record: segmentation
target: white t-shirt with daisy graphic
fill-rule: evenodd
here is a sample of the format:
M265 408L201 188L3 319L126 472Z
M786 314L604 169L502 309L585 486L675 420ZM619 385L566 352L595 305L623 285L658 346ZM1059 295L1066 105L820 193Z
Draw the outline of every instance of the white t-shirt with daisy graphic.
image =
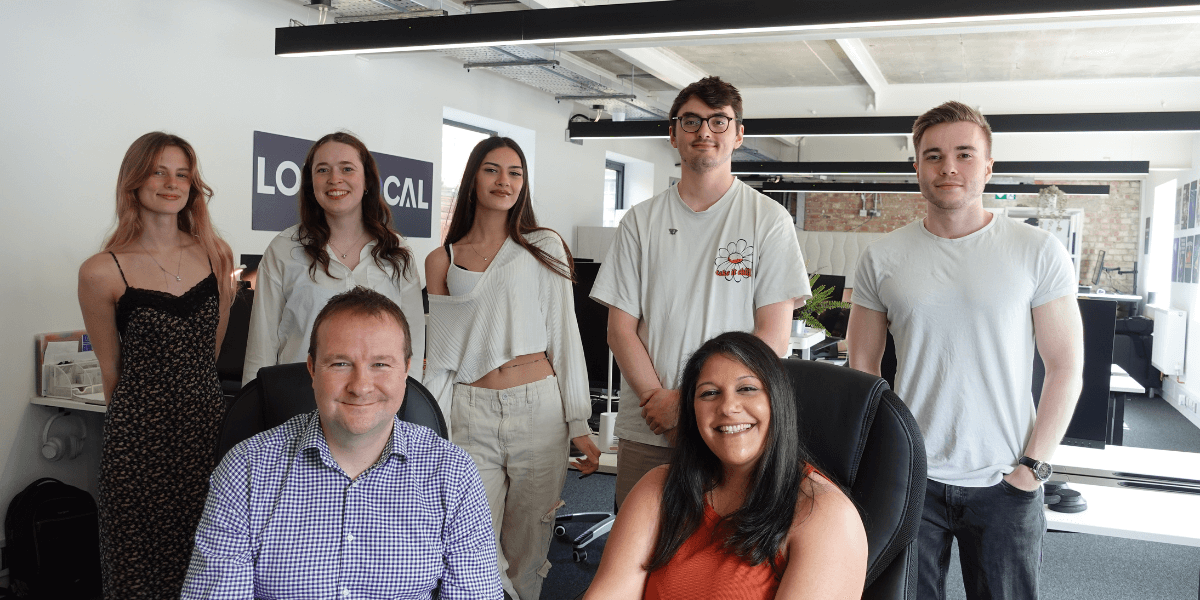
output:
M601 267L590 297L639 318L638 332L664 388L676 388L685 361L705 341L727 331L753 331L755 309L782 301L803 299L811 296L807 273L791 217L781 205L737 179L723 197L704 212L693 212L681 199L675 186L629 210L622 220L608 254ZM615 430L618 438L659 446L668 446L665 436L654 435L641 417L638 398L627 382L622 380L619 413Z

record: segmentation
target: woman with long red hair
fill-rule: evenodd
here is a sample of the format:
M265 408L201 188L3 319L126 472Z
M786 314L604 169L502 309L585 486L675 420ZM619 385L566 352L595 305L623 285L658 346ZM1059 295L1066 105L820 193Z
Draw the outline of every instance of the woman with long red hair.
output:
M150 132L133 141L121 164L116 187L117 225L100 252L84 262L79 271L78 295L85 325L101 369L106 409L100 480L101 563L105 598L178 598L190 558L194 533L205 502L214 446L225 408L215 363L234 293L232 251L213 228L206 206L213 192L201 177L195 151L184 139L162 132Z

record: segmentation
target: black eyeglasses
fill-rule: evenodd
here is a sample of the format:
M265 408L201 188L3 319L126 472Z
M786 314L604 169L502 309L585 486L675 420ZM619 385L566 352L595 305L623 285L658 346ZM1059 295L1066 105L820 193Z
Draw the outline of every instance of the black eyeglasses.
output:
M703 123L707 122L710 132L719 134L727 131L730 125L735 119L723 114L718 114L707 117L701 117L694 115L687 115L674 117L673 120L678 121L682 130L689 133L694 133L698 131Z

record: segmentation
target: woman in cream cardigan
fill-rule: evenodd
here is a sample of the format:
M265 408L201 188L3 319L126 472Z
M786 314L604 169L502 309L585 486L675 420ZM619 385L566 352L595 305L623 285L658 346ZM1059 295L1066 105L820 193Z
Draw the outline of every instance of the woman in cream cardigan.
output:
M573 260L561 237L553 231L538 226L531 205L525 156L513 139L493 137L478 143L468 159L445 245L428 255L426 266L430 306L425 383L438 397L443 413L450 416L452 440L472 456L484 481L498 542L498 559L503 586L512 599L537 600L549 564L546 558L567 465L568 439L587 455L576 464L586 474L599 466L599 451L590 439L586 420L591 414L586 368L573 306Z

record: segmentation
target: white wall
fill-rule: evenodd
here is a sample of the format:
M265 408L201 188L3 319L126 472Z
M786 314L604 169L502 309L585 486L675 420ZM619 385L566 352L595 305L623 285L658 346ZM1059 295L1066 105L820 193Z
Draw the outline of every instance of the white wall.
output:
M1164 397L1186 417L1200 428L1200 414L1182 406L1180 402L1179 392L1186 393L1193 403L1200 399L1200 283L1172 283L1170 307L1186 311L1188 334L1186 338L1184 373L1178 377L1167 377L1163 383ZM1181 186L1200 178L1200 160L1195 160L1191 169L1174 173L1178 185ZM1200 157L1200 133L1194 136L1194 156Z
M58 0L11 0L4 2L0 32L0 173L5 184L0 194L7 230L1 278L0 379L0 515L17 492L39 476L53 476L96 493L101 416L88 415L89 439L85 456L72 462L48 463L38 454L41 426L54 410L28 404L33 391L32 339L35 333L83 328L75 293L78 264L97 251L113 217L113 188L120 159L131 141L149 130L164 129L182 136L196 146L204 175L216 193L211 205L215 222L236 253L260 253L275 234L251 230L252 130L312 139L343 127L360 135L371 149L435 163L434 181L440 181L441 124L444 106L501 121L535 132L533 191L538 219L571 239L576 225L600 225L604 155L608 149L655 164L655 188L665 188L678 157L665 141L588 142L582 146L566 142L563 134L572 106L556 103L550 95L482 70L465 71L457 62L434 53L364 59L352 57L278 58L273 55L274 28L287 25L289 17L311 22L311 10L285 0L207 0L200 2ZM413 248L421 259L437 242L413 238ZM436 204L431 213L431 230L438 231Z

